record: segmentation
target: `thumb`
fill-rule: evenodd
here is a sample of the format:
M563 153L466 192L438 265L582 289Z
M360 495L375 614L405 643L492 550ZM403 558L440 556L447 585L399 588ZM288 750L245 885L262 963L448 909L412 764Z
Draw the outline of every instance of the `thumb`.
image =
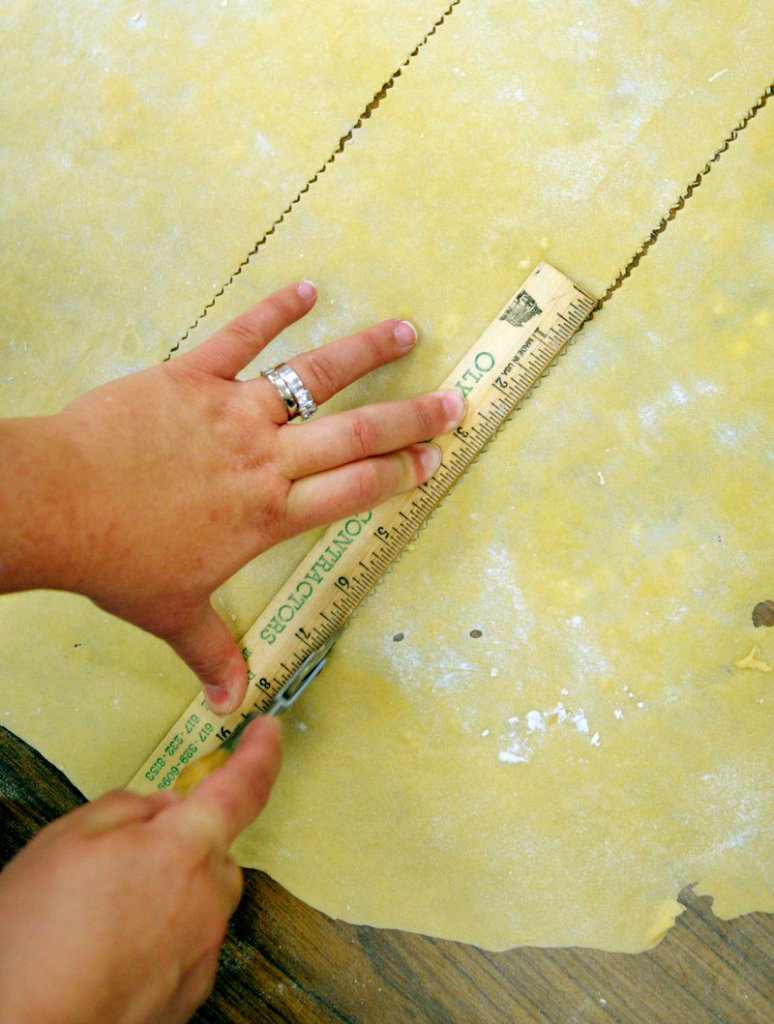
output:
M281 735L278 719L267 716L260 716L246 727L235 751L224 764L205 778L175 809L178 821L186 826L189 834L200 836L210 848L214 845L228 848L236 837L264 808L279 770L281 761Z
M236 709L244 699L247 682L247 670L240 650L227 628L210 603L206 602L192 613L178 630L165 639L198 676L202 683L205 697L211 708L218 714L225 715Z

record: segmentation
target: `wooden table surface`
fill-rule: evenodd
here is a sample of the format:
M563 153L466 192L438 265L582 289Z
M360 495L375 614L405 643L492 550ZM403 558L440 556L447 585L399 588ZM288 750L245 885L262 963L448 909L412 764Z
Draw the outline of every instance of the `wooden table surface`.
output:
M516 1024L536 1022L543 1024L769 1024L774 1018L774 976L772 972L774 917L756 914L725 923L712 916L709 903L686 890L680 896L687 909L659 947L635 956L580 949L521 949L495 954L457 943L336 922L296 900L264 874L246 871L245 896L229 927L214 994L192 1019L198 1024L255 1024L287 1022L306 1024ZM80 803L83 798L56 769L8 731L0 728L0 801L2 817L0 855L4 864L40 827Z

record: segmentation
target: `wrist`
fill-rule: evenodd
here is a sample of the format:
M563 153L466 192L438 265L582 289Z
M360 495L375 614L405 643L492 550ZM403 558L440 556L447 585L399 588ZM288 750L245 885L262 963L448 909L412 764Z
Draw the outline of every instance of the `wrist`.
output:
M77 446L70 440L60 415L0 420L0 465L3 469L0 491L0 592L45 588L81 591L82 587L83 510L79 490L79 479L83 476Z

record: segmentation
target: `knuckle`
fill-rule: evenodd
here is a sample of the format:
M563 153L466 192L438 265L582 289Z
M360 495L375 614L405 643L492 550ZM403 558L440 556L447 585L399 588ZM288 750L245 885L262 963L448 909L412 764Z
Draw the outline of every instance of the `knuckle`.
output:
M358 506L367 507L377 501L381 494L383 487L382 475L379 466L376 462L365 462L358 467L353 481L353 497Z
M242 812L243 804L243 798L241 794L232 789L227 789L223 786L219 793L219 809L224 820L231 822L239 820Z
M269 546L283 536L288 515L288 495L291 484L285 480L272 489L258 495L262 507L259 513L250 512L250 521L256 543L261 543L261 549Z
M188 648L186 661L197 675L209 678L213 678L223 671L227 669L230 658L228 653L222 648L218 649L214 642L210 641L201 648Z
M392 335L392 330L389 324L381 324L366 329L363 333L363 341L369 350L372 361L381 362L385 356L385 345L387 341Z
M307 353L307 366L318 388L327 395L335 394L340 389L340 375L337 368L328 355L321 351Z
M232 338L242 344L253 346L258 342L262 341L263 337L263 333L261 323L257 316L253 315L248 311L230 322L227 329Z
M440 401L426 396L415 400L415 405L418 427L421 431L421 438L427 438L433 436L437 431L441 422L443 417L443 413Z
M282 293L275 293L266 298L262 304L261 312L264 316L268 314L268 318L273 320L279 318L283 323L293 318L295 312Z
M364 458L374 452L377 440L377 429L373 421L361 413L353 413L350 425L350 447L355 458Z

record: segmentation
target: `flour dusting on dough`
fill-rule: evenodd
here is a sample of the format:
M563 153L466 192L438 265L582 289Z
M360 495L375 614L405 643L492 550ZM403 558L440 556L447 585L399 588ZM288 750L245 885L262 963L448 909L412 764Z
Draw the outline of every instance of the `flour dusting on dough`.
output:
M546 734L551 725L567 723L583 736L589 736L589 744L596 747L600 746L601 738L599 731L595 731L592 736L588 718L582 707L572 711L568 710L563 702L559 702L549 711L528 710L522 719L518 714L507 718L507 727L501 736L501 748L498 753L498 759L505 763L527 763L535 752L534 744L542 734Z

